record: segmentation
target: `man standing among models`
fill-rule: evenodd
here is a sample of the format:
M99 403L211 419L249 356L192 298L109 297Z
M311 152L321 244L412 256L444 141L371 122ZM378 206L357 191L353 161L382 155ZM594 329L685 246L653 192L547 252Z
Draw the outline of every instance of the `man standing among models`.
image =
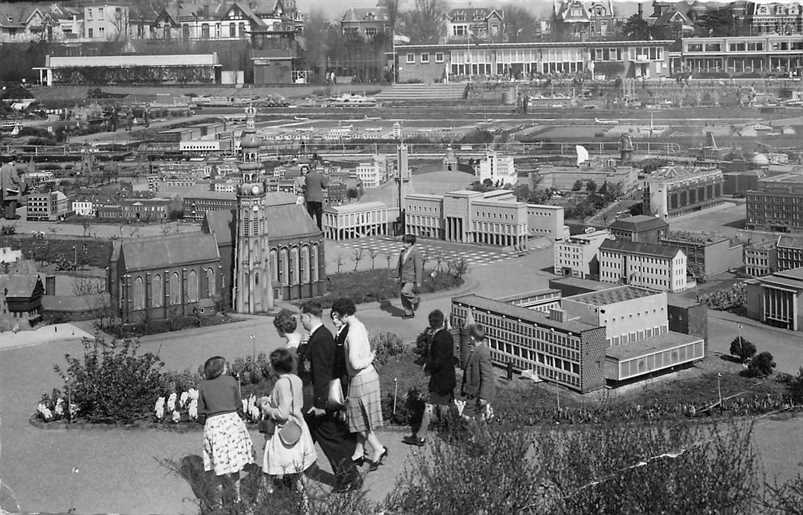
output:
M22 182L16 170L16 155L13 150L8 158L9 160L0 167L0 199L2 202L0 212L0 217L4 217L8 219L16 219L16 210L19 199L22 192Z
M314 163L316 166L306 174L304 186L304 190L306 205L309 215L315 219L318 227L322 230L323 194L323 190L327 188L329 183L329 177L321 173L316 163Z
M399 278L401 287L400 294L401 303L404 310L403 318L413 318L420 301L420 297L416 294L421 287L423 276L423 262L416 246L416 235L408 234L403 237L403 242L405 246L400 255L398 265Z

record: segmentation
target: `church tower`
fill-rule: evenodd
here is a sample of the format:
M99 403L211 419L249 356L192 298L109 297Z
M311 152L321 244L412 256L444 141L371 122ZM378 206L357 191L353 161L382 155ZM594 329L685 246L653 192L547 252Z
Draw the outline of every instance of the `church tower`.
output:
M246 109L247 119L246 128L241 139L241 160L239 166L242 177L242 182L237 191L236 228L236 243L234 260L235 272L235 280L233 296L234 310L241 313L255 313L268 311L274 308L274 303L270 264L270 254L265 186L260 177L262 166L258 159L259 142L256 136L255 123L256 109L250 106Z

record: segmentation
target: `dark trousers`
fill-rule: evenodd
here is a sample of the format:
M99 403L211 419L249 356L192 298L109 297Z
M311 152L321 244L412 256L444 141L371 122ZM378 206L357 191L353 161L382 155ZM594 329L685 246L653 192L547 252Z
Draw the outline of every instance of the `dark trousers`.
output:
M319 229L322 229L322 212L323 214L322 202L311 201L307 201L306 204L307 210L310 216L315 219L316 222Z
M336 485L354 480L357 473L356 467L351 460L356 446L356 435L349 432L348 426L343 422L336 419L334 413L328 413L322 416L305 416L313 441L319 444L331 465L335 479Z
M403 282L400 292L400 298L402 306L406 314L410 315L414 314L418 307L420 299L415 290L415 284L411 282Z
M2 209L0 213L0 218L5 218L11 220L16 219L16 211L18 203L16 199L11 200L2 200Z

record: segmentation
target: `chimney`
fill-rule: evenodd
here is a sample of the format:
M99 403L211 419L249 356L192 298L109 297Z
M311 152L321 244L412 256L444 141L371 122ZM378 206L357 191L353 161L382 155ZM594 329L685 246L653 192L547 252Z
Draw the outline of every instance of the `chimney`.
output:
M566 314L564 310L557 308L550 309L549 318L550 320L563 323L566 319Z

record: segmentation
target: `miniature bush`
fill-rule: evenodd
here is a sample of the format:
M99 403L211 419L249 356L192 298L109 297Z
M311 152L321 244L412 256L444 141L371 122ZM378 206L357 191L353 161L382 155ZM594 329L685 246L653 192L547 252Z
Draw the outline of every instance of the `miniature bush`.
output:
M776 365L773 357L771 353L765 351L758 354L751 360L746 371L745 372L748 377L765 377L771 374Z
M730 343L730 354L739 358L743 364L747 362L756 354L756 348L753 343L741 337L737 337Z
M401 339L397 334L389 332L380 332L370 338L370 344L375 356L375 363L381 365L385 365L390 358L403 354L405 351L405 346Z
M83 338L83 356L77 357L65 354L66 367L54 366L55 371L65 381L64 390L77 406L82 418L97 423L131 422L147 417L164 383L165 374L163 370L164 364L157 355L150 352L139 354L140 343L136 340L113 340L107 343L103 337L99 336L93 341Z

